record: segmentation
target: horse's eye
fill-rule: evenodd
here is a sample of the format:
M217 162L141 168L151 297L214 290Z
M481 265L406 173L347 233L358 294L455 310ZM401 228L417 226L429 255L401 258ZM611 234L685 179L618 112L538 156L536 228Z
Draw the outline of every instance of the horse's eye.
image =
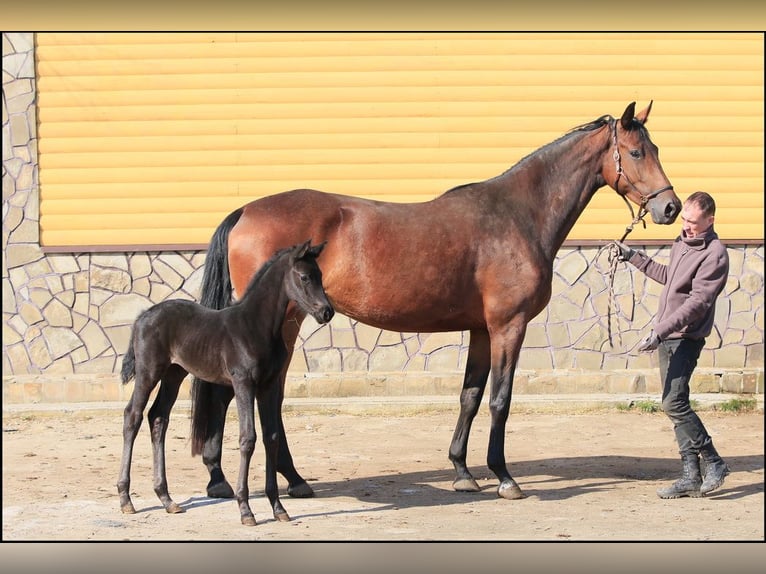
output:
M632 149L629 153L630 153L631 157L635 159L640 159L641 155L641 153L640 151L636 149Z
M310 279L310 277L306 274L301 274L300 277L301 282L304 283L308 283Z

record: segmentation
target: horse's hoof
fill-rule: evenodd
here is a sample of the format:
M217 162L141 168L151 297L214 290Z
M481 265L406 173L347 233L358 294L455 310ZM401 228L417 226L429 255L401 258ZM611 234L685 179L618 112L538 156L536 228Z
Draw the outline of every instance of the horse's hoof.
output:
M461 492L477 492L481 490L475 479L471 478L463 478L461 479L456 479L453 483L453 490Z
M128 502L128 503L121 505L121 512L124 514L135 514L136 512L135 508L131 502Z
M314 492L310 485L305 482L294 485L288 486L287 493L290 497L297 498L309 498L314 496Z
M523 493L518 485L514 483L502 483L498 488L497 493L499 497L509 500L523 499L527 496Z
M282 522L288 522L292 520L286 512L281 512L279 513L275 513L274 516L277 521Z
M255 516L242 516L241 519L241 523L246 526L256 526L256 521L254 517Z
M222 498L226 499L235 497L234 491L228 482L224 480L220 482L214 483L209 483L207 487L207 496L211 498Z
M166 512L170 514L185 513L185 509L180 506L177 503L173 502L171 504L166 507Z

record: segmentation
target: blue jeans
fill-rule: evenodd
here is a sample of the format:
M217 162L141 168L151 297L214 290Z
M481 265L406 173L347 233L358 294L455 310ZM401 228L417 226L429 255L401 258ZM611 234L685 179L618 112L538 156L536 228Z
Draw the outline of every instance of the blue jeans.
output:
M658 348L659 367L663 385L662 398L662 408L673 424L679 451L682 457L687 454L698 454L701 448L711 443L711 439L698 415L692 410L689 397L690 391L689 382L705 343L704 339L697 340L687 339L670 339L661 342Z

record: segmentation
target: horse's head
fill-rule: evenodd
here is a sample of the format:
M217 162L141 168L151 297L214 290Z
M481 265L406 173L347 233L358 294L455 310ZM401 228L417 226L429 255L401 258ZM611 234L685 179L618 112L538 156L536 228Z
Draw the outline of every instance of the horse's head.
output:
M320 324L328 323L333 317L335 312L324 291L322 280L322 273L317 262L317 258L325 246L326 242L312 247L310 240L302 244L298 244L291 249L290 258L291 269L287 279L287 293L289 298L297 303L302 310L313 317Z
M639 114L635 115L635 102L628 105L620 119L611 122L611 154L605 157L602 174L608 184L624 198L626 197L639 206L639 217L649 212L655 224L672 224L681 211L681 203L663 169L658 156L658 148L651 140L645 127L652 103Z

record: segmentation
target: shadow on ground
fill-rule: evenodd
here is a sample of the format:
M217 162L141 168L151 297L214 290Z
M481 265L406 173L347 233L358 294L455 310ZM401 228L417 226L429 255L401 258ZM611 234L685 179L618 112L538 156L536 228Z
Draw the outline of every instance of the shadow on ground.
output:
M672 481L679 477L680 463L676 459L618 456L589 456L539 459L514 462L510 467L511 473L527 497L533 497L543 501L560 501L599 491L608 491L620 484L648 481ZM353 497L362 502L377 504L376 510L387 510L400 508L457 505L476 501L477 497L496 498L497 478L485 467L472 467L471 471L481 486L480 493L456 492L450 487L455 474L451 468L417 472L388 474L331 481L308 480L315 492L315 498ZM762 476L754 477L752 482L731 487L724 486L707 497L718 499L737 499L765 492ZM733 472L755 472L764 469L764 455L727 456L727 462ZM185 510L229 502L231 499L216 499L202 496L190 498L179 503ZM139 513L163 509L160 505L139 509ZM256 488L250 499L264 498L263 492ZM284 491L279 494L286 502L289 497ZM371 512L369 508L347 512ZM557 483L568 484L557 489Z

